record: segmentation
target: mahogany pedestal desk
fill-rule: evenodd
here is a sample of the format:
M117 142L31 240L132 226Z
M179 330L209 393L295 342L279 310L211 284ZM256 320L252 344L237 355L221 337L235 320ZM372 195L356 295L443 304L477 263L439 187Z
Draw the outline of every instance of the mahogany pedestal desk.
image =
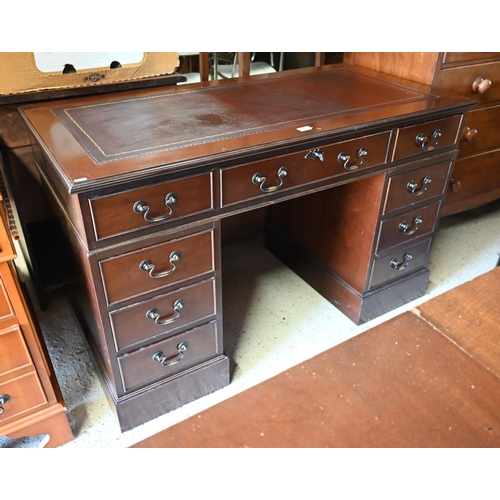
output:
M229 384L229 361L223 350L221 271L221 219L267 206L269 210L266 233L267 247L356 323L363 323L425 293L430 271L426 268L440 211L457 153L457 144L464 117L474 101L430 94L417 86L409 88L396 79L346 65L330 65L255 77L155 89L29 105L19 110L32 133L35 160L59 210L74 252L81 283L75 289L74 307L105 379L122 432Z

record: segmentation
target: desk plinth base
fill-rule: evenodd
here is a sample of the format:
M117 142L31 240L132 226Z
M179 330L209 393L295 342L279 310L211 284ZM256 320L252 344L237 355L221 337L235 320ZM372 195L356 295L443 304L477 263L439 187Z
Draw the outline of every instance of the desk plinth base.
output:
M416 271L401 279L363 295L359 294L333 274L319 262L302 250L290 240L268 227L266 231L266 247L280 260L355 323L359 325L371 320L424 295L426 291L429 279L430 271L425 268Z
M230 381L230 374L229 357L222 355L198 366L174 376L117 400L101 370L98 370L108 401L118 420L121 432L125 432L167 413L227 386Z

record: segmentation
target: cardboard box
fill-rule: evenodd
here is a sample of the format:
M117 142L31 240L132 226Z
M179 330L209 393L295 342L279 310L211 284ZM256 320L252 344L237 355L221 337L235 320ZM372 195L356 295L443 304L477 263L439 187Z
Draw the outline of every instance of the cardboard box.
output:
M14 94L52 89L71 88L94 85L101 85L173 73L179 65L178 52L96 53L45 53L23 52L0 52L0 94Z

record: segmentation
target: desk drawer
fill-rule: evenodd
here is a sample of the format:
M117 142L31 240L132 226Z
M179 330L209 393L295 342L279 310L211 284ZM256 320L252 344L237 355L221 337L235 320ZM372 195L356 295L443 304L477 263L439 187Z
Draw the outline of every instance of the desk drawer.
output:
M48 404L47 399L39 379L37 373L33 371L18 377L0 385L0 395L8 396L8 401L0 406L4 409L0 414L0 423L12 419L19 417L31 411L39 408Z
M473 109L467 115L461 138L459 157L463 157L478 153L478 152L493 148L497 148L500 143L500 137L498 125L500 122L500 105L485 108Z
M113 195L90 199L90 205L94 226L95 238L99 240L138 229L166 223L173 220L213 209L212 182L212 172L201 175L166 182Z
M388 190L384 206L383 213L388 214L395 210L408 206L408 207L437 196L441 196L446 192L448 175L452 164L452 160L447 160L441 163L399 174L394 175L389 178Z
M370 280L369 289L370 289L391 281L395 280L421 268L426 265L431 244L430 238L414 244L402 247L387 253L385 256L374 259Z
M474 64L452 68L446 68L441 71L438 86L441 89L450 90L459 95L476 100L480 104L492 102L500 100L500 61L480 64ZM488 80L492 82L490 88ZM482 83L478 88L477 85Z
M271 159L223 169L221 173L222 195L222 207L248 200L268 196L278 191L284 191L332 177L346 174L354 170L368 168L387 163L389 141L391 132L377 134L314 149L277 157Z
M122 300L178 283L190 278L201 276L214 271L214 250L213 230L173 240L107 259L100 262L101 272L108 305Z
M126 391L130 389L185 369L217 355L219 350L216 322L212 322L207 324L132 353L119 357L118 361L122 377L123 384Z
M436 152L443 148L451 146L457 142L461 130L461 126L463 115L456 115L456 116L415 125L399 129L394 153L394 161L411 156L425 154L430 151Z
M153 299L136 304L110 313L110 317L115 343L116 351L130 348L135 344L186 326L195 321L215 315L215 279L211 280L176 290L167 294L157 296Z
M376 253L379 253L389 248L423 235L431 233L435 228L437 220L437 216L441 203L440 201L429 206L410 211L392 218L382 221L378 243L377 244Z

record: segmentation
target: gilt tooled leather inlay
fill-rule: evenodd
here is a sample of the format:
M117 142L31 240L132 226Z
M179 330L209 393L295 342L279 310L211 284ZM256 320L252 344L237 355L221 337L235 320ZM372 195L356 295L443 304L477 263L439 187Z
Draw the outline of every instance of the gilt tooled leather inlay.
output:
M382 104L386 106L422 99L425 95L367 77L360 78L345 70L299 75L271 80L250 81L246 84L226 85L161 93L155 95L69 107L54 108L53 112L78 141L97 164L101 163L212 142L289 127L297 127L327 119L346 112L361 112Z

